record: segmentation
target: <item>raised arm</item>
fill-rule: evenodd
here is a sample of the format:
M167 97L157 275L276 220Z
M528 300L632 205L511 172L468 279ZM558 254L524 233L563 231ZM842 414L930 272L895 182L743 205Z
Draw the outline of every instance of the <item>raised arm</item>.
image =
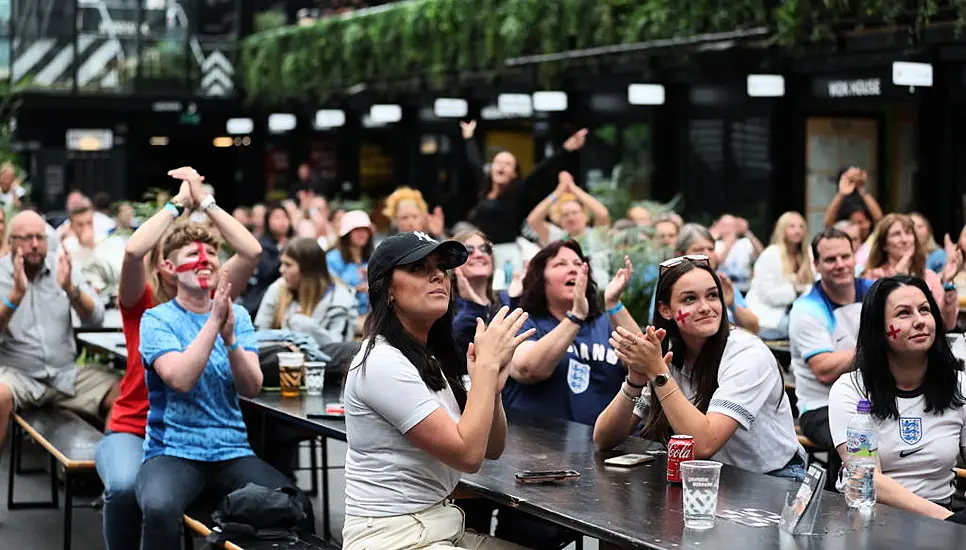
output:
M552 154L544 159L516 184L524 186L521 197L524 202L521 212L529 212L546 196L553 190L553 179L552 175L560 172L564 166L564 162L568 155L581 149L586 142L587 129L582 129L569 137L563 144L564 154Z
M575 195L580 203L591 212L593 219L593 223L595 227L605 227L610 225L610 217L607 208L598 200L586 191L582 189L573 181L573 177L569 173L565 172L570 181L569 191Z
M206 193L202 185L203 178L193 169L188 166L170 171L169 176L188 180L193 201L202 208L214 226L236 253L223 267L222 273L228 275L232 290L232 297L236 299L245 289L248 281L258 262L262 249L260 243L244 226L216 204L213 197Z
M570 190L572 179L567 172L560 172L556 189L535 206L526 219L527 223L536 234L539 242L543 247L550 242L551 225L547 218L554 203Z
M559 321L557 326L547 334L535 341L522 343L516 350L510 364L510 374L514 380L522 384L533 384L541 382L550 377L559 362L580 331L582 325L575 322L568 317ZM586 320L589 313L589 304L586 294L586 289L589 267L584 263L581 268L573 291L574 299L570 312L579 319Z
M621 302L621 298L633 276L633 267L629 257L625 256L624 261L624 267L618 270L606 288L604 294L604 307L613 328L622 327L631 332L640 332L640 326Z
M122 262L118 292L118 300L121 307L128 308L133 307L143 295L146 285L147 269L143 259L158 245L168 228L176 218L180 208L190 208L194 206L191 196L189 185L187 181L183 181L178 194L168 203L172 205L160 209L134 232L126 243L124 256Z

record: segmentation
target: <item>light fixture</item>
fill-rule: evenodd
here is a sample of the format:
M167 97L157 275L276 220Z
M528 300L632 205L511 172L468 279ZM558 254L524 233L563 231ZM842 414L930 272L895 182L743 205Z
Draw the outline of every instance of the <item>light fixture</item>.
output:
M268 127L270 132L275 134L287 132L293 130L296 126L297 121L295 115L286 113L274 113L269 116L268 121Z
M533 105L533 109L537 111L550 112L555 112L566 111L568 106L568 100L566 92L554 91L542 91L540 92L535 92L532 97Z
M632 105L663 105L665 102L665 89L663 85L657 84L630 84L628 87L628 102Z
M221 148L232 147L233 143L233 139L227 136L218 137L214 138L212 143L214 147Z
M155 146L167 146L169 143L169 138L165 136L152 136L149 141L150 145Z
M499 94L497 102L497 108L505 117L516 116L523 118L530 117L533 112L533 101L531 96L527 94L513 94Z
M317 130L321 130L345 126L346 117L344 111L336 109L330 109L328 110L321 110L317 111L314 120L314 128Z
M249 146L251 143L251 138L248 136L246 136L242 138L242 145L245 146Z
M253 120L250 118L233 118L227 120L226 127L226 131L228 134L235 135L249 134L253 132L254 126Z
M438 118L460 118L465 117L468 113L468 104L466 100L457 98L439 98L435 100L433 112Z
M893 84L900 86L932 87L933 83L933 69L932 65L928 63L908 62L893 62Z
M747 76L747 95L750 97L783 97L785 93L785 80L782 75L762 74L752 74Z
M66 141L67 149L73 151L101 151L113 149L113 131L104 129L69 129L66 133Z
M374 124L385 124L399 122L402 117L402 113L401 106L393 104L376 104L371 106L369 114L370 122Z

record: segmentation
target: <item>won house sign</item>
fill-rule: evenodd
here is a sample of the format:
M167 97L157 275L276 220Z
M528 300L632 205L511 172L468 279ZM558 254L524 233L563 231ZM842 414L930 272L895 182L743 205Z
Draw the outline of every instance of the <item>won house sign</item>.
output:
M867 79L843 80L831 80L827 82L827 93L829 98L863 97L882 96L881 78L869 78Z

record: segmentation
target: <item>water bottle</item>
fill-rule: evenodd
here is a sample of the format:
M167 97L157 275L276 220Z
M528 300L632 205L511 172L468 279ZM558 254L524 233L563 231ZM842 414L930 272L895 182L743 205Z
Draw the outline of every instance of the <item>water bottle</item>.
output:
M855 413L852 417L847 428L847 442L846 477L844 489L845 497L849 507L861 509L870 509L875 505L877 495L875 480L875 470L878 458L877 428L870 414L871 404L869 400L863 399L858 402Z

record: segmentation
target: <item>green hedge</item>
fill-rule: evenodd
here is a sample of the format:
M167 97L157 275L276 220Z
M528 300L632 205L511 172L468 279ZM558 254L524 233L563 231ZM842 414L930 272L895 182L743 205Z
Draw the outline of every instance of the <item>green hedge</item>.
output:
M432 88L446 87L448 73L484 73L492 76L504 71L506 58L763 26L774 26L778 43L792 45L829 36L837 26L877 26L914 18L921 27L947 10L962 19L966 12L966 0L782 0L778 2L750 0L411 0L380 9L322 20L310 26L284 28L253 34L243 41L242 60L249 99L270 104L290 100L323 100L358 83L411 82L421 74ZM545 82L565 66L561 63L543 65L539 69ZM766 6L779 5L773 11Z

